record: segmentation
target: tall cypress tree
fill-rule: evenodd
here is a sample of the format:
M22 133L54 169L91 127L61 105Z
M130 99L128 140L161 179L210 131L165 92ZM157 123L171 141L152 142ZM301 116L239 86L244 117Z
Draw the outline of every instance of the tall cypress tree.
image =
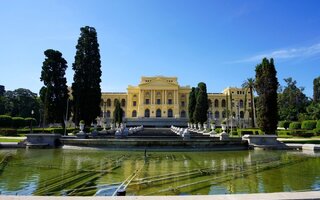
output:
M90 125L95 118L100 115L101 90L100 86L102 73L101 70L101 63L100 58L99 45L97 39L97 34L96 29L92 27L87 26L80 28L81 32L76 49L75 61L73 64L73 70L75 71L74 78L74 82L72 85L72 91L74 107L74 119L77 125L80 120L85 120L86 125Z
M206 121L207 121L208 101L208 97L207 93L206 84L202 82L201 81L198 85L198 89L196 89L196 104L194 114L194 121L197 122L203 123Z
M119 125L122 121L123 113L123 111L121 107L120 102L117 98L115 101L114 119L114 120L115 123L119 123Z
M313 82L313 102L316 103L320 102L320 76L316 78L315 78Z
M278 118L277 94L278 84L279 86L278 80L276 76L277 73L275 68L273 59L271 57L270 62L267 58L263 58L262 63L256 66L256 90L258 95L257 108L257 120L258 124L262 131L266 134L275 134L276 128L277 130Z
M65 72L67 68L67 61L63 58L61 53L58 51L49 49L44 52L44 54L46 57L43 63L40 80L44 82L44 85L40 93L41 99L44 105L44 109L45 109L44 113L46 113L45 117L48 123L62 123L64 127L64 118L66 110L67 100L69 98L67 84L66 86L67 81L65 77Z
M188 109L189 121L192 123L194 123L194 120L193 115L195 110L196 102L196 96L195 91L196 93L195 87L192 87L191 91L189 95L189 102Z

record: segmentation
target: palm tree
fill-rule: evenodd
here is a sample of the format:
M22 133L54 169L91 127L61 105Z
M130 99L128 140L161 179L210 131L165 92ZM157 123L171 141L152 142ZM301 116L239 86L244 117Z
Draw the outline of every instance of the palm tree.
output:
M255 80L252 78L248 78L242 85L243 88L245 88L245 99L247 99L247 92L248 88L250 92L251 106L251 110L250 108L251 113L251 117L252 127L255 127L254 110L254 99L253 94L255 86ZM245 108L247 103L245 101ZM246 108L245 109L246 111Z

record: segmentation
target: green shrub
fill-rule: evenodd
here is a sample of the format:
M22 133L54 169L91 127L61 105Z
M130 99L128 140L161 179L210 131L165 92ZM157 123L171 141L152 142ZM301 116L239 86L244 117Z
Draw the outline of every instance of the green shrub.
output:
M315 130L314 128L314 132L318 137L320 134L320 128L316 128Z
M320 120L317 121L316 129L320 129Z
M291 122L289 126L289 130L290 129L294 130L301 129L301 123L299 122Z
M278 126L283 128L288 129L290 124L290 121L279 121L279 125Z
M291 133L292 136L303 137L310 137L314 136L314 132L313 132L309 130L308 131L306 130L292 130Z
M25 125L30 127L31 123L32 120L32 126L35 126L37 122L35 118L32 118L28 117L30 118L25 118Z
M0 135L5 136L16 136L17 134L17 130L16 129L8 128L3 128L1 129L0 130Z
M7 115L0 115L0 127L11 127L12 123L12 117Z
M312 130L316 128L317 122L318 121L312 120L306 120L302 122L301 128L307 130Z
M12 126L13 128L17 128L24 127L25 125L25 119L21 117L12 117Z
M253 135L254 133L254 131L252 130L240 130L239 133L240 131L240 135Z
M215 128L215 132L217 133L221 133L222 131L222 129L220 128Z

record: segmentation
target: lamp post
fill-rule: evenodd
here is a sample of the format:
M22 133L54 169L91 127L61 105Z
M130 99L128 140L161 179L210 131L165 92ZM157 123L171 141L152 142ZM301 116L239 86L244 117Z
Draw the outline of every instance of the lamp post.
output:
M30 132L33 133L32 124L33 118L34 110L31 110L31 119Z

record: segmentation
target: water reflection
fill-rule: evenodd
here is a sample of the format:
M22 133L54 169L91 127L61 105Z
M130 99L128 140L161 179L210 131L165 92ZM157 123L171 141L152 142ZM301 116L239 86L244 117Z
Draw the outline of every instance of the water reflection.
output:
M143 152L131 152L92 150L69 150L63 149L41 150L29 150L19 149L17 150L0 150L0 161L6 155L11 154L12 158L0 173L0 186L1 194L20 195L29 195L33 194L42 195L98 195L107 196L113 194L114 190L126 179L134 174L142 165L144 167L130 184L127 190L127 195L174 195L197 194L222 194L243 193L274 192L308 190L320 190L320 176L318 172L320 165L320 158L318 153L312 155L301 152L271 151L210 152L155 152L149 151L146 159Z

